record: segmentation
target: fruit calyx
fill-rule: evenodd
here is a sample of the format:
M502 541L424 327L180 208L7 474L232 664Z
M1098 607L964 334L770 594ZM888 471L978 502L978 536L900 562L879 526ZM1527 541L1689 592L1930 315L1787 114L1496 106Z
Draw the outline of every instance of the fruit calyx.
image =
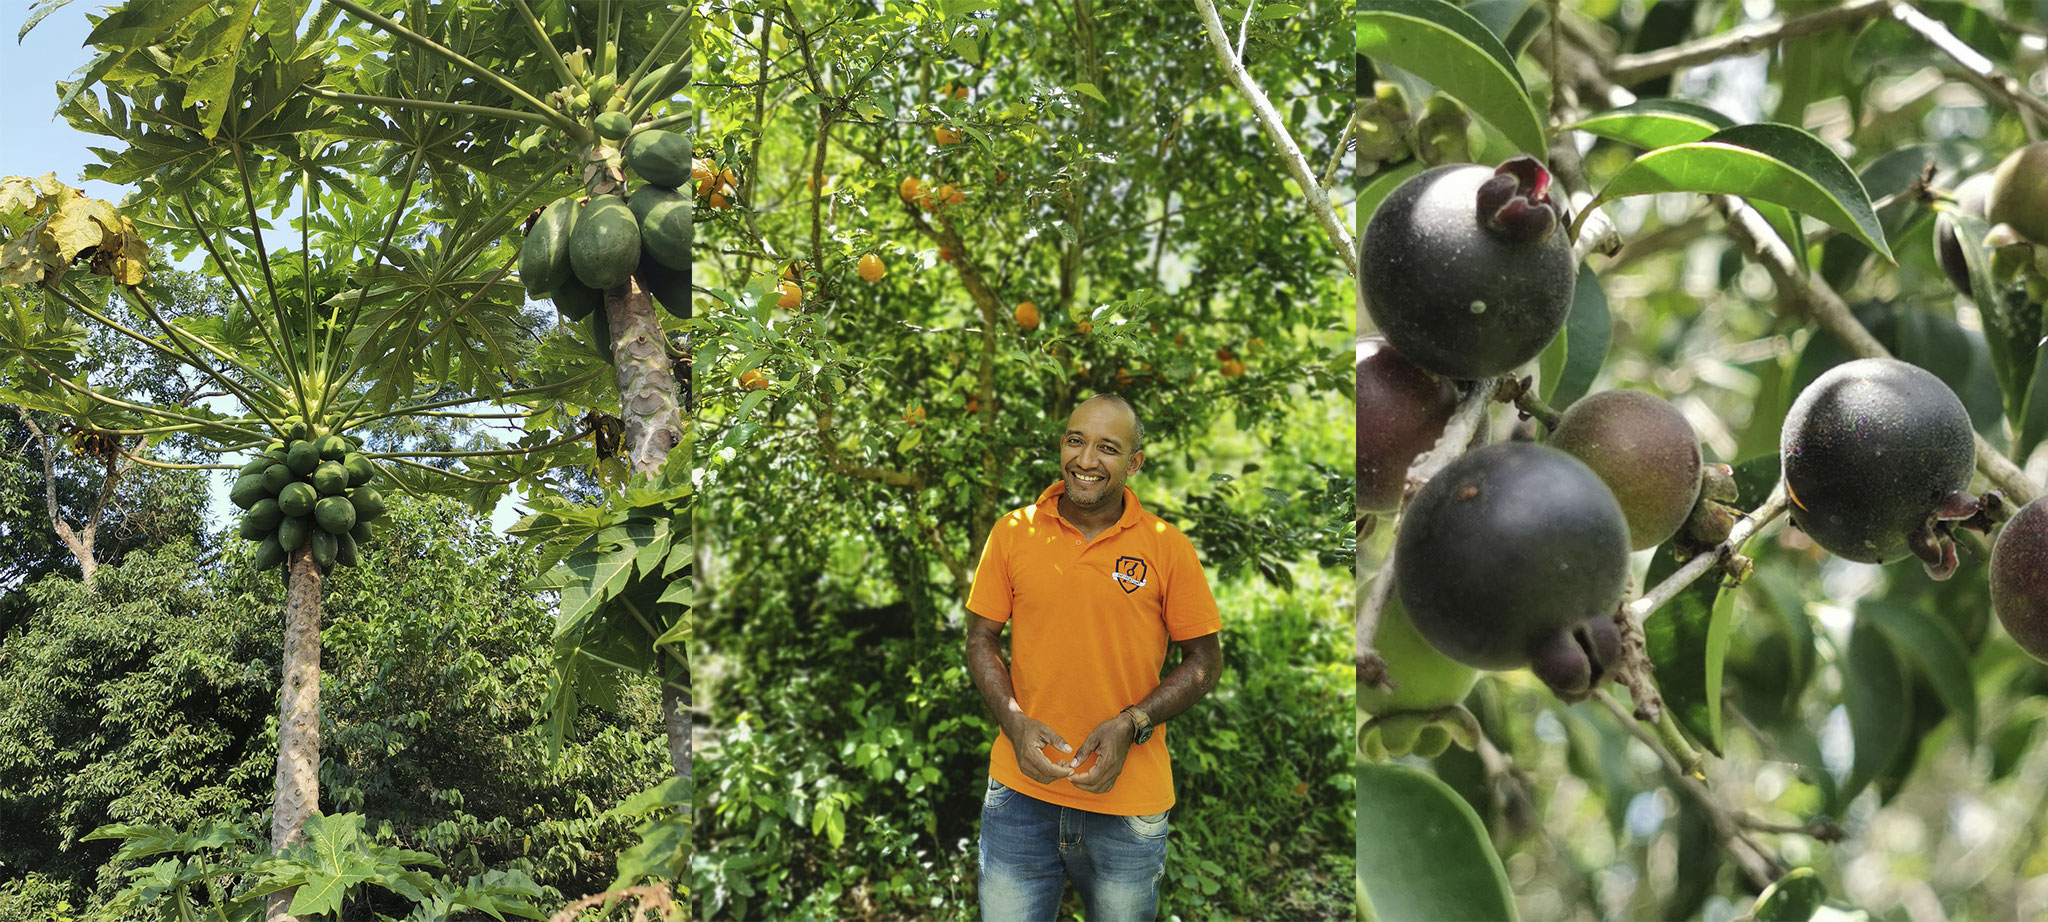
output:
M1496 236L1511 243L1528 243L1544 239L1568 219L1565 210L1550 194L1552 175L1533 157L1523 153L1503 162L1492 177L1480 186L1476 198L1479 222Z

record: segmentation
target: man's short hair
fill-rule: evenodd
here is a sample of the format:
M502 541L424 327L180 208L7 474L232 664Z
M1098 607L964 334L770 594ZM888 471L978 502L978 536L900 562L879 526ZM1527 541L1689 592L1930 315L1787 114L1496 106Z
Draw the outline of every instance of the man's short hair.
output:
M1100 392L1086 399L1104 399L1114 401L1125 407L1131 414L1134 421L1135 437L1135 443L1130 450L1134 453L1142 450L1145 428L1142 418L1130 401L1118 393L1112 392Z

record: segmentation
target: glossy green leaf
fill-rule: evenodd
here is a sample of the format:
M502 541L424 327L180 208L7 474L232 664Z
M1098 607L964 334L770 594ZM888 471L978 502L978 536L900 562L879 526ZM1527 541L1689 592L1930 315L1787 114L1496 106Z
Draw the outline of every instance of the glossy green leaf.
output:
M1355 204L1361 223L1359 229L1361 235L1380 202L1403 182L1421 172L1427 166L1420 161L1412 159L1394 168L1377 174L1366 184Z
M1643 624L1647 651L1665 703L1681 727L1710 753L1721 755L1721 726L1720 693L1723 666L1729 642L1733 595L1722 591L1718 580L1710 574L1692 582L1647 618ZM1655 551L1644 585L1656 585L1681 566L1668 543Z
M1602 189L1594 204L1633 195L1680 192L1738 195L1746 199L1775 203L1796 212L1816 217L1861 241L1889 260L1893 259L1868 196L1859 179L1827 145L1801 129L1766 123L1729 127L1700 140L1650 151L1635 159Z
M1648 150L1699 141L1717 132L1735 126L1733 120L1709 107L1685 100L1652 98L1590 116L1569 127L1598 136Z
M1968 652L1950 624L1944 619L1891 602L1866 599L1857 605L1857 618L1868 620L1889 637L1897 650L1903 651L1927 678L1934 691L1959 720L1965 740L1974 744L1977 735L1978 709L1974 679L1970 668Z
M1357 881L1362 919L1392 922L1428 922L1432 920L1515 920L1516 910L1505 871L1478 816L1466 802L1436 777L1409 767L1388 763L1363 763L1356 768L1357 818Z
M1575 285L1573 303L1564 328L1541 356L1542 396L1553 408L1561 411L1587 393L1604 362L1612 338L1612 321L1608 303L1598 276L1588 265L1582 264Z
M1356 13L1358 54L1410 71L1450 95L1505 134L1521 151L1541 156L1545 148L1543 127L1514 61L1501 41L1469 14L1441 0L1363 0Z
M1983 244L1990 227L1983 218L1950 209L1946 213L1955 225L1955 232L1971 280L1972 296L1982 318L1985 340L2003 399L2006 417L2020 434L2022 447L2038 443L2048 420L2033 421L2029 418L2041 412L2033 408L2037 366L2044 356L2040 346L2044 323L2041 306L2030 301L2023 285L2001 286L1992 265L1993 251Z
M1851 769L1841 785L1840 802L1849 803L1904 751L1910 726L1911 690L1903 667L1889 639L1876 627L1860 619L1851 632L1843 668L1845 680L1844 696L1852 735L1854 753Z

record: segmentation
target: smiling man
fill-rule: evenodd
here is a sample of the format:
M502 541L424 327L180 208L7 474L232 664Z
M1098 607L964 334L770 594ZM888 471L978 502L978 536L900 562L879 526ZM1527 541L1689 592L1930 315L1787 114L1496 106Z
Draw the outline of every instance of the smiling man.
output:
M1035 503L999 519L988 537L970 593L967 656L970 672L1002 731L993 746L981 824L979 897L983 920L1043 920L1055 917L1066 881L1074 882L1091 921L1154 919L1174 791L1163 723L1186 710L1215 686L1222 665L1217 607L1190 541L1176 528L1144 510L1124 481L1143 466L1143 425L1125 400L1107 393L1082 402L1069 416L1059 441L1062 479L1043 490ZM1169 641L1181 648L1181 663L1161 680ZM1011 662L1001 657L1000 640L1005 623L1011 625Z

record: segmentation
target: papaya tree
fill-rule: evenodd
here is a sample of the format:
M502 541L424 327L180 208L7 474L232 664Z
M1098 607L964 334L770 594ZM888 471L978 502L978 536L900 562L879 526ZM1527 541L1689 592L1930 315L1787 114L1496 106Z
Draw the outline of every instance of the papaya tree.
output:
M79 81L61 85L61 113L76 126L117 142L87 174L139 189L120 211L48 182L11 182L5 282L38 291L15 305L8 356L27 370L13 398L124 437L198 436L208 450L238 458L237 500L256 517L243 534L297 539L257 545L256 564L288 563L290 593L273 848L289 846L316 807L319 583L329 562L345 563L343 538L375 537L346 519L374 518L379 488L448 493L488 510L516 483L536 497L564 489L556 468L593 465L608 479L642 478L633 499L658 526L628 528L635 566L592 585L606 613L623 587L639 605L558 646L569 686L607 630L629 624L644 666L681 676L682 610L673 535L687 536L687 479L672 476L682 437L680 399L653 297L685 312L689 210L673 208L675 121L671 90L688 76L677 60L686 14L654 6L605 3L573 11L564 3L484 9L342 2L310 10L289 2L222 11L204 3L135 3L98 18L88 42L97 53ZM229 409L152 406L104 394L73 375L72 316L95 322L188 365L228 395ZM563 315L589 316L587 327L551 327L525 311L521 222L566 198L592 218L566 249L585 312L554 290ZM179 257L202 258L234 294L219 317L164 318L151 291L138 224ZM395 420L439 416L478 420L510 430L497 444L449 451L372 450L348 434ZM678 681L667 708L676 775L688 778L687 723ZM330 512L299 516L307 491ZM107 277L85 278L69 269L77 261ZM550 250L534 266L566 257Z

